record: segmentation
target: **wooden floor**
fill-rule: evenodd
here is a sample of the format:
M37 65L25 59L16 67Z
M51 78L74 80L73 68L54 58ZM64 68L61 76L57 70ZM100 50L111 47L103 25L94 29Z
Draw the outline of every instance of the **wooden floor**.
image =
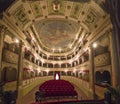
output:
M32 104L30 103L35 102L35 92L38 91L39 86L35 87L32 91L31 89L31 92L28 93L28 94L21 98L17 100L17 104ZM90 99L88 98L87 98L83 92L76 87L74 86L78 94L78 100L79 100L83 99L81 100L86 99ZM62 99L48 99L43 101L43 102L47 102L58 101L65 101L68 100L66 101L71 100L75 100L75 98L68 98L70 99L64 98L60 98Z

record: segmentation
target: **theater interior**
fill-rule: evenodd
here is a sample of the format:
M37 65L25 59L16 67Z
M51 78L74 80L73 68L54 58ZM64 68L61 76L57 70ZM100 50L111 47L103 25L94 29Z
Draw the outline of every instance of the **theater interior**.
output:
M0 104L119 104L120 100L120 6L119 8L120 2L119 0L0 0Z

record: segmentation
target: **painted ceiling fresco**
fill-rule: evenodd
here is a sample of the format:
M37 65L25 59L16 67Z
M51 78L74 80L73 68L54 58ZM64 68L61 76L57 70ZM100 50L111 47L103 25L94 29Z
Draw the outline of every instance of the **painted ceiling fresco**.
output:
M6 11L6 13L9 17L11 22L18 28L24 32L31 34L34 34L35 38L38 42L43 50L47 51L46 50L51 52L51 49L59 50L60 48L66 50L65 52L69 51L73 49L67 48L71 46L70 45L74 46L77 42L75 41L76 35L80 34L82 40L83 37L81 35L89 34L90 35L99 28L101 28L102 27L98 24L102 24L103 19L106 19L102 17L104 17L107 15L105 11L101 7L101 5L103 5L105 0L18 0L12 4L14 5ZM80 28L85 31L80 32ZM33 28L35 29L31 29L31 27ZM80 42L80 39L76 39L79 40Z
M60 20L48 20L46 21L46 20L44 21L35 23L35 26L38 32L40 40L41 40L42 44L46 45L44 46L48 48L60 49L69 47L69 45L71 45L74 41L76 37L78 34L77 35L79 28L79 27L78 23L72 22L74 21Z
M24 0L16 7L15 5L15 9L13 6L13 12L12 10L10 14L15 18L15 24L18 24L21 28L22 29L27 24L32 21L36 21L34 20L43 17L43 18L45 17L50 18L48 17L53 15L58 17L56 18L62 17L60 16L65 16L65 18L72 18L82 22L85 23L86 26L90 27L90 31L92 26L93 28L97 23L100 17L101 17L98 12L96 14L96 10L98 10L94 8L90 5L96 5L93 2L88 4L87 4L83 2L72 2L64 0L43 0L39 1L39 0L34 1L30 0ZM98 2L95 3L98 4Z

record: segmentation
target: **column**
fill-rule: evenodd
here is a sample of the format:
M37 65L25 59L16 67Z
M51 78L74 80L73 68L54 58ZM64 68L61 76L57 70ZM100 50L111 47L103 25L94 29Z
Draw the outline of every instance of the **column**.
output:
M60 69L61 67L61 62L59 65Z
M16 89L18 93L17 97L19 98L22 97L22 82L23 76L22 78L23 70L23 59L24 55L23 50L24 52L23 48L23 44L21 40L19 43L19 52L18 65L18 69L17 78L17 82Z
M111 74L112 79L111 77L112 81L112 86L117 87L119 85L120 87L120 79L119 81L120 77L119 73L120 75L119 61L119 56L117 50L117 45L116 41L115 34L114 35L111 31L109 35L110 40L110 44L111 58L111 63L112 67Z
M47 67L48 69L48 63L46 63Z
M76 71L73 71L73 72L76 78Z
M79 59L79 57L77 60L78 66L80 62Z
M49 55L47 55L47 61L49 59Z
M67 76L67 71L64 71L66 76Z
M119 13L119 7L118 7L120 3L119 0L106 0L106 3L108 7L110 13L111 21L113 25L113 30L110 34L110 44L111 56L111 60L112 68L111 72L112 76L111 74L112 78L112 86L117 87L119 85L120 87L120 82L119 78L120 79L119 75L120 71L120 38L119 40L120 30L119 32L120 28L120 21L119 16L120 18Z
M2 25L1 27L0 25L0 83L2 79L1 78L2 65L2 54L4 42L4 38L5 34L7 28L6 27Z
M55 63L53 63L53 68L55 68Z
M41 65L43 68L43 64L44 64L42 61Z
M65 64L66 66L66 68L68 68L67 63Z
M95 93L95 78L94 74L95 76L94 71L94 54L92 46L90 46L89 51L89 61L90 71L89 75L90 81L90 85L92 98L95 99L96 98Z
M41 71L41 77L43 77L43 71Z

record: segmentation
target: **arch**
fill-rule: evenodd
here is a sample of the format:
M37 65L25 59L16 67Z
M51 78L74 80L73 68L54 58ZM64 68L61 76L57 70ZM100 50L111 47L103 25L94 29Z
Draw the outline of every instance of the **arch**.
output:
M38 70L34 70L35 76L36 78L38 75Z
M8 76L12 78L11 81L15 81L17 78L17 71L14 67L11 71L11 72L12 73L8 74L12 76Z
M110 72L105 70L104 72L103 70L102 74L100 71L96 71L95 76L96 83L99 84L106 83L111 84L111 79Z
M61 66L61 68L65 68L66 67L66 63L62 63Z
M5 82L7 81L6 77L7 67L4 67L1 73L2 73L2 81Z
M40 71L39 74L40 78L42 75L42 73Z
M66 72L62 71L59 73L64 76L65 74L66 76Z
M24 57L26 59L30 60L30 56L31 52L25 48Z
M79 78L83 79L82 78L82 73L80 72L79 74Z
M40 60L36 59L36 64L39 65L39 61Z
M43 76L47 76L47 72L45 71L43 71Z
M108 71L104 71L103 74L103 82L106 83L111 84L111 79L110 72Z
M35 75L34 71L31 71L30 75L31 79L33 77L35 77Z
M15 68L9 67L4 67L2 71L2 81L4 82L8 82L15 81L17 78L17 70Z
M76 72L72 72L72 76L76 76Z
M47 67L47 63L43 63L43 67Z
M82 62L81 56L79 59L79 64L83 63Z
M23 71L23 79L31 78L30 77L30 69L28 68L24 68Z
M39 62L39 66L42 66L42 62L40 60Z
M76 71L76 77L78 77L78 75L79 71Z
M60 66L57 62L54 66L55 68L59 68Z
M35 59L33 56L31 59L31 60L34 64Z
M82 78L87 81L89 81L89 70L87 69L85 70L83 70Z
M100 71L96 71L95 76L95 80L97 84L100 84L102 81L103 80L102 75Z
M52 63L48 63L48 66L49 68L53 68L53 64Z
M51 71L47 74L50 76L51 76L55 73L52 71Z
M69 71L67 73L68 76L71 76L71 73L73 72Z
M71 64L69 63L67 63L67 67L70 68L71 66Z

